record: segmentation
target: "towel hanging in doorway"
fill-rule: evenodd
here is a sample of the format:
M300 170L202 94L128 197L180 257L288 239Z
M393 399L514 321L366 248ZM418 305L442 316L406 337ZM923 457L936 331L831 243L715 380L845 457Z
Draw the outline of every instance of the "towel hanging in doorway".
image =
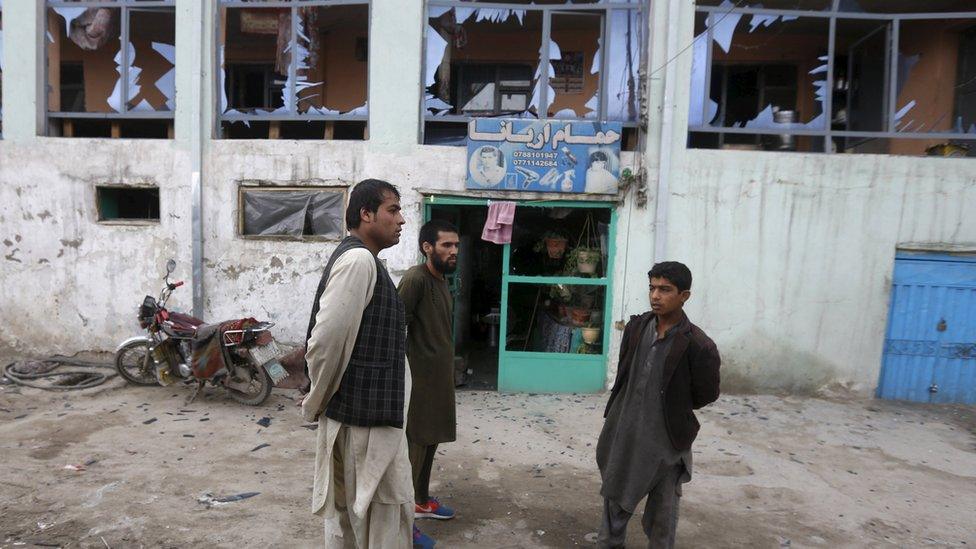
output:
M506 244L511 243L516 204L515 202L493 202L489 202L487 219L482 234L482 239L497 244Z

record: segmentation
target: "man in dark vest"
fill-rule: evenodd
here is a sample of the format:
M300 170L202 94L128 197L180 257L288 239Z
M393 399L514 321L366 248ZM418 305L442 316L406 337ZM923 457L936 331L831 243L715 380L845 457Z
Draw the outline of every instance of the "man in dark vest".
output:
M415 518L451 519L455 516L454 510L429 495L429 485L432 466L438 444L456 440L456 420L454 374L453 300L445 275L453 273L456 269L459 243L458 229L445 220L432 220L421 227L418 242L420 250L427 260L423 263L412 267L402 276L398 289L405 306L408 333L408 358L414 390L410 401L407 424L407 434L415 493Z
M674 545L682 483L690 481L692 465L691 446L700 428L693 411L718 399L720 358L715 344L703 331L689 321L682 308L689 297L692 279L690 270L679 262L662 262L654 265L648 274L651 311L631 318L622 337L617 374L605 412L605 423L599 438L596 455L602 479L601 494L604 498L604 512L598 539L599 547L624 547L627 524L639 502L647 497L642 526L652 548L670 548Z
M306 364L311 387L301 406L305 421L318 421L312 512L324 516L326 547L387 548L407 548L412 546L413 492L404 426L405 408L409 398L410 378L405 366L406 335L404 309L395 286L377 253L398 243L403 222L398 190L385 181L366 179L351 191L345 217L350 235L339 244L327 262L315 296L307 336Z

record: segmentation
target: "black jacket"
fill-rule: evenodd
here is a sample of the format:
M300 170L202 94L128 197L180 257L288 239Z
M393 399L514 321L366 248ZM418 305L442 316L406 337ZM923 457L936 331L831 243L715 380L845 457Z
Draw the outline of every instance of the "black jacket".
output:
M690 448L698 433L700 425L693 411L714 402L720 394L720 358L715 343L699 328L692 324L685 315L677 326L673 341L664 365L662 398L666 427L674 448L680 451ZM621 344L616 378L604 414L605 418L614 400L627 383L629 374L643 331L653 317L653 312L632 316L625 328Z

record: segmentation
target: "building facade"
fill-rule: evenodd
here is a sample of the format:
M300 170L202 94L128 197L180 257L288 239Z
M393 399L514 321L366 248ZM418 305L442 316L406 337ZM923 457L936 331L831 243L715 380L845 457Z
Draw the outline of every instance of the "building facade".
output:
M925 15L911 2L813 0L735 4L704 0L479 3L465 0L231 0L135 0L16 2L3 3L3 139L0 143L0 223L2 264L0 344L29 354L106 350L138 330L135 311L144 295L158 293L165 260L175 257L187 286L175 292L171 305L211 321L245 315L274 321L280 341L301 343L320 269L342 234L341 213L349 186L367 177L389 180L402 190L406 224L402 244L381 254L395 278L419 260L415 239L423 220L440 216L457 222L464 236L455 330L474 383L505 390L596 391L613 378L622 322L647 308L647 271L655 260L683 260L696 275L688 314L719 343L728 387L806 391L837 381L867 392L878 388L888 356L890 313L897 258L935 252L963 263L976 248L976 162L965 156L976 150L976 63L973 40L976 18L961 1L934 2ZM488 117L618 122L623 129L622 178L617 194L535 193L468 189L465 138L469 120ZM489 201L518 201L512 245L487 244L480 237ZM602 252L594 273L570 269L556 249L561 236L565 255L585 241Z

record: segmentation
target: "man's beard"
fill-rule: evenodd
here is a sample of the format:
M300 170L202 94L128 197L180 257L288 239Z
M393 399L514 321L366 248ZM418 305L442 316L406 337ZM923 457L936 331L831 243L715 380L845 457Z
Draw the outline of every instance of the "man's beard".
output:
M446 275L453 274L456 269L456 262L452 265L446 260L441 260L437 255L432 255L431 260L434 268L440 273Z

